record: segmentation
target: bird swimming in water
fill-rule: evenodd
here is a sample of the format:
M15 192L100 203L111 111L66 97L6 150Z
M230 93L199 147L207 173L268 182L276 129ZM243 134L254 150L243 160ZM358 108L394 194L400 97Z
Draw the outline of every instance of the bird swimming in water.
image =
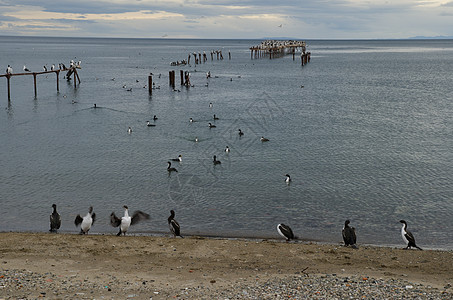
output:
M405 249L410 249L408 248L414 247L420 250L422 250L421 248L416 245L414 236L413 235L410 231L407 230L407 222L404 220L400 220L399 222L403 224L401 231L402 238L403 240L407 245Z
M219 120L219 119L214 113L213 118L215 120Z
M153 117L154 122L155 121L159 119L158 118L155 114Z
M286 242L288 242L293 239L296 239L295 235L293 233L292 229L288 226L282 223L277 225L277 230L280 235L286 239Z
M213 106L212 102L209 103L209 108L212 108Z
M286 176L285 182L288 184L291 182L291 178L289 174L284 175Z
M263 142L266 142L270 140L266 138L264 138L263 136L259 139Z
M168 218L168 222L169 228L171 232L174 236L176 238L177 236L183 237L180 233L180 226L178 222L174 219L175 215L174 209L170 211L171 215Z
M171 162L169 161L168 160L167 165L168 163L167 170L169 173L174 172L178 172L176 168L172 167L171 166Z
M197 136L195 139L195 142L198 142L199 140Z
M241 129L238 129L239 134L238 132L239 136L243 136L244 134Z
M96 214L93 212L93 208L94 207L90 206L89 211L83 218L79 215L77 215L75 220L74 222L76 227L80 225L81 225L81 229L80 234L88 234L88 232L93 224L94 224L96 218Z
M355 249L357 249L356 240L355 228L353 227L349 227L350 221L351 220L346 220L344 226L342 230L342 235L345 245L346 246L350 246Z
M227 146L226 145L225 152L228 153L230 152L230 148Z
M216 125L214 125L210 123L208 123L208 127L211 128L216 128Z
M182 162L182 155L179 155L178 158L174 158L170 160L172 161Z
M150 218L148 214L141 211L135 211L132 216L133 217L129 216L128 211L128 206L124 205L124 216L120 218L117 217L113 211L111 214L110 221L112 226L114 227L118 227L120 228L118 233L117 236L119 236L122 234L125 236L130 226L135 224L139 222L139 221L146 220Z
M131 134L132 132L132 128L130 126L128 129L128 133Z
M50 232L55 232L55 234L60 227L61 225L61 219L60 215L57 211L56 208L56 204L53 204L52 206L53 210L52 214L50 216Z
M157 125L150 123L150 121L147 121L147 126L149 127L153 127Z
M216 155L214 155L213 158L213 164L216 165L221 164L221 161L220 161L216 159Z

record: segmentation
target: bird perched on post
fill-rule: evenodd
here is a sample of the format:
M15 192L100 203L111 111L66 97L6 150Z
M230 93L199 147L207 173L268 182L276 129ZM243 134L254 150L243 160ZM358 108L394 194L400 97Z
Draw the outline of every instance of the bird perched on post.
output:
M52 206L53 210L52 214L50 216L50 232L55 232L55 234L60 227L61 225L61 219L60 215L57 211L56 208L56 204L53 204Z
M407 230L407 222L404 220L400 220L400 224L401 222L403 225L401 231L402 238L403 240L407 245L404 249L408 249L412 247L414 247L420 250L422 250L421 248L416 245L414 236L413 235L410 231Z
M96 214L93 212L93 208L94 207L90 206L89 211L83 218L79 215L77 215L75 220L74 222L76 227L80 225L81 225L81 229L80 234L88 234L88 232L93 224L94 224L96 218Z
M31 72L24 64L23 70L26 72Z
M184 237L180 234L180 226L178 222L174 219L175 215L174 209L170 211L171 215L168 218L168 222L169 228L174 237L179 236L182 238Z
M355 228L353 227L349 227L350 221L351 220L346 220L342 231L343 241L344 239L345 246L350 246L355 249L357 249L356 240Z
M145 213L141 211L135 211L132 216L133 217L129 216L128 211L128 206L124 205L124 216L120 218L117 217L113 211L111 214L111 225L114 227L120 227L120 229L117 235L118 236L122 235L120 234L126 235L126 233L130 226L136 224L140 221L149 219L150 218L149 214Z

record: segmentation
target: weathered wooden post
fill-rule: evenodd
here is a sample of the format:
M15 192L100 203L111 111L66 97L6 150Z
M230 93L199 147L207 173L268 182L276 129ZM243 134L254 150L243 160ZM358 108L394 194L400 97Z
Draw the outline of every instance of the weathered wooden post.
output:
M152 77L151 73L148 77L148 87L149 93L152 93Z
M56 76L57 90L58 93L59 91L59 70L55 72Z
M184 71L182 70L180 70L180 85L184 85Z
M175 85L175 71L173 70L174 71L169 71L169 81L170 87L171 85L174 89Z
M33 73L34 81L34 95L36 99L37 96L37 82L36 73Z
M8 101L10 101L10 79L11 75L9 74L7 74L7 83L8 97Z

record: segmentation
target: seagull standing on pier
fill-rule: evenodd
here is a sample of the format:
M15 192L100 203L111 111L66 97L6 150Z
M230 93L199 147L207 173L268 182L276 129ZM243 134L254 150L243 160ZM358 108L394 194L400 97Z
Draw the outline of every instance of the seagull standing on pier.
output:
M114 227L120 227L120 229L117 235L119 237L122 233L125 237L127 231L131 225L137 224L138 222L142 220L146 220L150 218L149 214L145 213L141 211L135 211L132 216L133 217L129 216L128 211L128 206L124 205L124 216L120 218L117 217L113 211L111 214L111 225Z

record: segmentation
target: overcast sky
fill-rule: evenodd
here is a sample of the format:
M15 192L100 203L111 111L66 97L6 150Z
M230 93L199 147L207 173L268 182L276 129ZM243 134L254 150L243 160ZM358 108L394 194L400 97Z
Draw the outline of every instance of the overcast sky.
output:
M430 0L308 0L301 1L289 0L128 0L0 0L0 35L57 36L92 37L183 38L244 38L287 37L305 39L361 39L406 38L417 36L453 36L453 0L442 1Z

